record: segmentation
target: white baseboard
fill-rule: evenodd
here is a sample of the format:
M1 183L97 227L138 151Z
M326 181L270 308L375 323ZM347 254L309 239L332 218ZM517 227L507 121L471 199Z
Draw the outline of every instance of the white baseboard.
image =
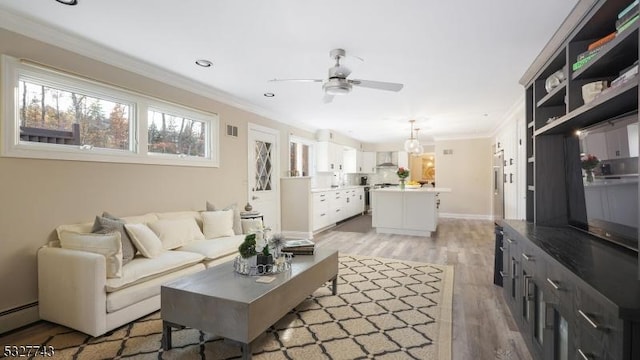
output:
M313 238L313 234L312 232L294 231L282 231L282 234L286 237L284 238L301 239L311 239Z
M438 216L442 218L464 219L477 220L494 220L494 216L492 215L470 214L448 213L439 213Z
M0 317L0 334L10 331L35 322L40 320L39 313L38 302L33 302L35 303L25 305L17 308L14 310L4 311Z

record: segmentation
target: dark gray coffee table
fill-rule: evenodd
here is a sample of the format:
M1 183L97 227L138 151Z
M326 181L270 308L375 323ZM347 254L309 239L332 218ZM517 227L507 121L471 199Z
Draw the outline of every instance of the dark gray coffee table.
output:
M189 327L220 336L239 343L242 347L243 359L251 359L251 342L326 282L331 280L334 296L337 290L338 258L338 250L317 248L314 255L299 255L293 258L290 271L275 275L275 281L265 284L256 282L257 277L241 275L234 272L233 261L228 262L170 282L161 287L161 317L163 321L163 347L166 351L171 348L171 328Z

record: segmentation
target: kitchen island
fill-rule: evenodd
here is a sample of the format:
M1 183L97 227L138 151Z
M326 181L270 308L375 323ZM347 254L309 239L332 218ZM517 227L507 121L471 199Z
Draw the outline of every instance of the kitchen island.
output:
M382 188L371 190L372 218L372 225L376 230L377 233L386 233L430 237L432 232L436 232L438 221L438 193L451 192L451 189L446 188L423 187L416 189Z

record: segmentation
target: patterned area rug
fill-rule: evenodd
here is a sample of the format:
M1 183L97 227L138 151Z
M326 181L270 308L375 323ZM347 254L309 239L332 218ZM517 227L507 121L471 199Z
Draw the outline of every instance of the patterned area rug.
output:
M338 295L331 295L330 283L319 289L253 342L253 359L431 359L446 360L451 358L453 267L370 257L340 255ZM75 359L239 359L242 355L238 346L214 335L188 328L173 331L173 349L165 352L161 349L162 328L159 311L97 338L67 329L50 337L43 345L54 346L56 358Z

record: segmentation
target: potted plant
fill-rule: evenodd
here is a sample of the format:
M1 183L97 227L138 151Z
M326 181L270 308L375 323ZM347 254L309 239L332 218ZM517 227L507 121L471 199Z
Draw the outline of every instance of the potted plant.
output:
M408 177L410 173L409 169L407 169L403 167L399 167L396 173L400 180L400 189L404 189L405 187L405 181L407 177Z
M241 257L245 259L249 259L257 254L256 247L256 235L254 234L250 234L245 236L245 239L243 243L241 243L238 249Z

